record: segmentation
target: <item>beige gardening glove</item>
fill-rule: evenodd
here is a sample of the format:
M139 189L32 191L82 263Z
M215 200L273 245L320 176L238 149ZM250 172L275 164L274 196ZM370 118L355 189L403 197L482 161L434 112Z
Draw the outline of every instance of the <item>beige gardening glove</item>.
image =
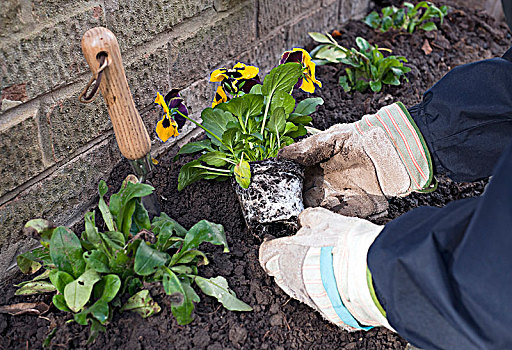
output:
M427 147L415 123L405 107L400 102L382 108L375 115L365 115L360 121L349 124L337 124L326 130L299 142L283 148L279 153L279 157L293 160L305 166L304 203L306 207L322 206L339 214L364 218L384 215L388 207L387 197L403 196L412 192L429 189L432 181L432 163Z
M316 310L327 320L348 331L367 330L374 326L384 326L393 331L386 318L384 310L375 295L371 274L367 267L367 257L370 246L382 230L383 226L375 225L363 219L343 216L322 208L308 208L299 215L299 230L296 235L264 241L259 250L259 262L267 274L274 277L276 283L285 293Z

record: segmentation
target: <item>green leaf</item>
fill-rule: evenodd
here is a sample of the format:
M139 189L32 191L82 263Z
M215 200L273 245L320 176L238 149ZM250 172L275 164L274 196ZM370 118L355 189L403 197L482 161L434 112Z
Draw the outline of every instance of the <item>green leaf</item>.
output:
M281 107L277 107L273 112L268 122L267 126L270 131L271 132L276 135L280 134L284 131L286 123L286 119L285 110Z
M82 257L83 252L80 241L74 232L65 227L61 226L55 229L50 242L50 255L53 262L57 267L58 269L66 272L76 277L82 274L85 268L85 262Z
M158 268L166 264L166 263L170 258L169 254L162 252L150 247L149 245L143 242L139 245L135 256L134 267L134 271L138 274L143 276L147 276L155 273Z
M391 72L389 72L383 80L382 82L385 84L394 85L400 85L400 82L398 77L396 76Z
M365 17L364 23L366 23L366 24L374 29L376 29L379 27L381 20L380 22L380 17L378 13L375 10Z
M290 132L296 131L298 130L298 126L297 126L291 122L286 122L285 131L284 129L283 135L285 135Z
M152 229L151 228L151 224L148 212L143 205L141 201L142 200L137 200L135 204L135 210L133 216L133 221L135 224L138 230L138 232L142 231L143 229L148 230Z
M175 160L177 159L179 155L197 153L197 152L206 150L208 151L212 151L214 150L209 139L206 139L201 141L188 143L181 147L175 158Z
M165 292L169 295L172 295L177 301L171 302L171 310L177 321L181 325L185 325L192 322L193 318L191 316L194 306L193 302L188 296L184 289L182 284L180 280L175 273L167 269L166 268L162 281Z
M270 112L272 115L274 111L278 108L283 108L286 115L292 113L295 107L295 99L288 93L290 92L280 91L276 91L273 96L271 102L270 108Z
M232 149L236 147L239 137L240 132L239 129L235 128L231 128L227 130L223 133L222 139L223 143L228 147ZM223 158L226 158L226 154L224 152L220 152L223 156ZM211 164L209 165L213 165L215 164ZM200 160L202 160L201 157Z
M347 58L347 52L340 48L335 46L329 45L321 45L317 51L313 55L313 51L311 54L315 59L321 60L325 60L332 63L339 63L341 59Z
M249 163L247 161L243 160L234 167L235 180L241 187L245 189L249 187L251 178L251 171Z
M107 303L113 300L119 291L121 286L121 281L118 275L110 274L102 277L101 281L98 282L97 285L100 288L97 290L102 290L101 296L97 299L101 300Z
M209 262L205 254L202 252L198 250L189 250L187 251L186 251L182 254L175 254L171 260L170 265L171 266L172 266L176 264L186 264L191 263L194 259L198 257L202 258L202 261L197 265L207 265ZM176 257L178 259L173 259Z
M317 32L308 32L308 34L311 38L317 42L322 43L331 43L331 40L325 35L321 33Z
M99 247L100 246L102 242L100 237L98 233L98 230L95 224L95 216L94 212L87 212L84 217L85 225L85 231L82 238L87 240L89 242L95 247Z
M188 231L176 221L168 216L167 214L161 212L160 216L153 218L152 229L155 234L159 234L170 228L166 225L170 223L172 224L172 231L177 235L183 238Z
M44 219L34 219L27 222L24 227L23 232L28 236L39 237L40 241L43 246L47 247L50 242L51 237L55 228L55 225L49 221Z
M368 51L371 47L371 46L367 40L361 37L357 37L356 40L356 44L362 52L363 51Z
M98 300L88 309L89 313L95 318L102 324L105 324L108 319L109 315L109 308L108 303L102 300Z
M307 131L305 127L301 124L297 125L295 126L297 126L297 130L288 132L288 136L292 138L295 138L303 136L307 134ZM283 141L285 138L287 137L283 137Z
M221 138L224 133L227 129L228 122L237 122L237 119L229 112L224 111L220 109L207 108L202 111L201 115L202 121L202 125L211 132ZM212 143L220 147L222 146L221 142L214 137L208 133L205 134L210 138Z
M106 204L104 198L103 198L108 191L108 187L105 181L101 180L99 183L98 187L99 197L99 202L98 207L102 215L104 221L109 231L114 231L116 230L111 212L110 211L110 210Z
M65 286L70 283L73 282L74 278L69 274L63 271L60 271L56 269L54 269L50 271L49 278L53 285L55 286L59 293L63 294L64 292Z
M139 314L141 317L146 318L152 315L161 311L160 307L152 298L148 290L143 290L130 297L128 300L122 307L120 310L121 312L126 311L133 311Z
M93 269L100 273L110 273L109 262L108 257L102 252L98 250L94 250L83 253L83 257L88 267Z
M199 288L206 294L210 296L214 297L227 309L233 311L252 311L252 307L237 298L235 293L230 289L226 280L224 277L220 276L213 278L207 279L199 276L195 276L195 281Z
M245 118L256 115L260 114L264 105L264 98L262 95L254 94L246 94L242 96L234 98L226 103L226 107L229 112L238 117L242 118L241 123L245 123Z
M382 85L381 81L370 81L369 83L371 90L375 92L379 92L382 88Z
M35 277L31 280L22 282L18 284L17 284L14 286L20 287L31 282L39 281L47 279L49 277L50 273L51 270L45 270L44 272L39 275Z
M56 308L62 311L68 312L72 312L66 304L64 297L62 294L57 294L53 296L52 301Z
M49 249L44 247L40 247L28 252L23 253L17 256L17 260L18 264L28 264L25 259L35 262L39 263L49 268L55 267L52 261L49 253ZM29 273L31 271L25 270ZM32 271L35 272L37 271Z
M348 81L347 76L344 75L339 77L339 83L345 92L350 92L351 90L351 86L350 86Z
M307 115L298 115L292 114L288 119L289 122L296 124L302 125L306 125L310 124L313 118Z
M46 281L30 281L22 286L18 289L16 290L15 295L29 295L53 292L57 290L54 285L50 282Z
M180 191L184 188L192 183L201 179L205 177L208 171L206 169L200 168L201 164L199 160L195 160L188 163L181 167L180 172L178 176L178 191Z
M25 274L30 275L38 271L42 266L42 265L33 258L29 258L26 256L31 256L26 253L22 253L24 254L21 254L16 257L17 263L18 266L22 273Z
M228 246L224 229L222 225L213 223L206 220L201 220L193 226L188 232L185 237L183 246L181 251L188 251L186 250L196 249L202 242L206 242L211 243L215 245L224 245L224 252L229 252Z
M419 28L423 30L428 31L437 30L437 27L434 22L428 22L423 24L418 27Z
M222 152L218 151L213 151L215 152L209 152L201 156L198 160L202 161L209 165L220 167L225 166L227 163L226 158L226 154ZM232 130L234 129L229 129Z
M100 280L101 278L98 273L94 270L91 269L86 271L78 278L65 286L64 291L64 296L66 303L70 309L74 312L80 312L87 303L89 301L94 284Z
M324 104L324 100L319 97L315 97L317 98L309 98L305 99L298 103L295 109L294 114L303 116L307 116L315 112L318 105L322 105Z
M302 68L301 64L297 63L285 63L274 68L264 79L262 90L263 95L272 97L275 91L281 90L290 93L292 89L302 75Z
M113 231L108 231L110 232L100 233L101 238L112 251L121 250L125 244L125 241L124 236L121 232Z
M137 198L141 198L149 195L153 192L154 188L150 185L139 183L126 182L126 186L121 188L119 192L111 196L110 201L110 209L116 220L116 224L117 228L127 235L130 229L132 219L131 215L135 210L135 204L133 200Z
M261 95L262 93L262 86L261 84L257 84L253 86L250 91L250 94L254 94Z

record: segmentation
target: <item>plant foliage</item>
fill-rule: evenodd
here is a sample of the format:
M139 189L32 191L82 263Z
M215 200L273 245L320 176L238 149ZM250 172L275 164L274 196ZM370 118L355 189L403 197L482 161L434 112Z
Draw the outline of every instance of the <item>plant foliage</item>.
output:
M408 81L405 75L411 69L402 64L408 60L402 56L384 56L383 51L391 52L391 50L371 45L366 39L359 37L356 38L357 49L355 48L348 49L338 44L336 40L329 34L324 34L313 32L308 34L316 41L321 43L310 53L316 64L341 63L348 66L345 70L345 74L340 76L339 83L343 87L344 91L349 92L354 90L364 92L369 88L375 92L379 92L384 84L393 85L400 85L402 77L405 81Z
M312 119L309 115L315 111L317 106L324 103L321 98L308 98L297 104L291 94L293 89L301 78L305 80L302 64L293 62L282 64L273 69L264 79L263 84L254 85L249 93L238 92L234 98L226 102L218 104L213 108L205 108L201 113L202 123L198 125L205 130L208 138L202 141L188 143L181 148L177 155L201 153L199 158L184 165L180 171L178 181L178 190L182 190L186 186L200 179L210 179L225 180L233 175L241 187L246 188L250 185L251 173L249 162L267 159L276 156L279 150L285 146L294 143L294 138L306 135L305 125L309 124Z
M223 226L203 220L187 230L164 213L151 221L140 199L152 193L153 188L147 184L125 182L119 192L111 196L109 206L103 198L107 191L107 186L103 180L99 184L99 208L108 231L101 232L95 224L95 214L89 211L85 216L85 229L80 238L67 227L53 227L47 220L37 219L27 222L26 228L39 234L42 247L18 256L17 261L22 272L31 274L43 267L46 271L32 280L20 284L16 294L21 295L54 292L53 303L60 310L73 313L74 320L81 325L91 324L91 335L97 334L112 317L113 311L133 311L146 318L160 311L160 307L144 287L146 283L160 283L171 300L171 310L180 325L191 323L194 304L201 300L192 287L194 283L206 294L215 297L229 310L250 311L251 307L238 299L229 288L226 280L220 276L208 279L198 275L198 266L208 264L207 256L197 248L204 242L223 246L225 252L229 252ZM123 304L121 296L129 296L128 300Z
M448 12L448 6L442 6L438 7L430 2L422 1L415 5L405 1L402 8L398 8L394 6L386 7L382 9L380 14L375 11L371 12L363 21L371 27L382 32L386 32L392 29L404 31L412 33L417 29L428 31L436 30L438 26L432 21L439 18L441 25Z

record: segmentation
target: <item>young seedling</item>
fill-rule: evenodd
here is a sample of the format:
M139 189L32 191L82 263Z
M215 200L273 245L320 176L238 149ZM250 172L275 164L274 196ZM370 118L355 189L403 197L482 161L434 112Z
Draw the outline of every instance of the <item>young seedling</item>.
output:
M380 15L375 11L371 12L363 21L371 27L382 32L386 32L392 29L404 31L412 33L417 29L428 31L436 30L438 26L432 21L439 18L441 25L448 12L448 6L442 6L438 7L430 2L422 1L415 5L405 1L402 8L398 8L393 6L383 8Z
M400 85L401 78L408 82L406 75L411 69L403 65L408 60L402 56L384 56L383 52L390 52L392 50L371 45L366 39L359 37L355 38L358 49L354 48L348 49L338 44L336 40L329 34L323 34L315 32L308 33L313 39L321 44L314 49L311 54L316 64L320 65L330 63L341 63L348 66L345 70L345 75L340 76L339 82L345 92L349 92L354 90L364 92L369 88L375 92L379 92L384 84L393 85Z
M160 283L171 302L171 310L179 325L191 323L194 304L201 300L192 287L194 283L203 293L215 297L227 309L237 311L252 311L251 307L237 298L223 277L205 278L198 275L198 266L209 264L206 255L197 248L204 242L224 246L224 252L229 252L223 226L203 220L187 230L164 213L150 221L148 213L142 204L141 198L152 193L153 189L150 185L125 181L121 190L112 196L108 205L103 198L107 191L107 184L103 180L99 184L99 208L107 230L102 232L95 226L95 212L88 212L85 216L85 230L79 237L67 227L54 227L47 220L37 219L29 221L24 227L40 237L41 247L17 257L17 263L23 273L32 274L41 268L45 269L44 273L30 281L19 284L16 294L21 295L54 292L53 303L60 310L73 313L74 321L82 325L90 324L90 341L96 336L112 318L113 312L133 311L145 318L159 312L161 308L152 298L148 290L144 289L145 283ZM130 298L123 304L121 296Z
M233 69L220 69L213 72L210 81L220 82L212 108L205 108L201 113L202 123L195 123L204 130L208 138L202 141L188 143L181 148L177 155L201 153L199 158L186 164L181 168L178 180L178 191L199 179L209 179L224 180L232 176L242 188L248 188L251 180L251 170L249 162L275 157L280 149L294 142L294 138L306 135L305 126L313 120L310 116L323 101L321 98L308 98L297 104L291 93L295 86L309 92L313 92L316 85L321 85L315 78L315 67L308 53L301 49L284 52L280 65L274 68L261 83L257 77L258 68L237 63Z

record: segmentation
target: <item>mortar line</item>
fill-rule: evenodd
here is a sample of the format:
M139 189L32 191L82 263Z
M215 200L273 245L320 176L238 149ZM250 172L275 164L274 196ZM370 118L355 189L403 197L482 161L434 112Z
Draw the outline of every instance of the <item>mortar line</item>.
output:
M42 32L43 30L54 27L57 23L65 21L69 19L78 14L82 13L86 10L89 10L98 5L100 5L104 8L104 1L95 1L93 2L84 4L77 6L75 2L73 2L68 6L66 8L63 13L49 19L48 21L40 22L40 25L36 25L35 30L31 31L28 34L24 32L11 34L8 38L2 37L2 41L0 43L0 50L2 50L10 46L10 45L19 43L21 40L30 38Z
M72 153L71 157L61 160L57 162L37 175L28 180L24 183L16 188L6 193L0 197L0 207L16 197L18 195L34 185L55 173L59 168L67 163L71 162L83 155L86 152L95 146L108 139L113 135L113 130L111 129L106 132L106 133L95 138L85 145L81 147Z

